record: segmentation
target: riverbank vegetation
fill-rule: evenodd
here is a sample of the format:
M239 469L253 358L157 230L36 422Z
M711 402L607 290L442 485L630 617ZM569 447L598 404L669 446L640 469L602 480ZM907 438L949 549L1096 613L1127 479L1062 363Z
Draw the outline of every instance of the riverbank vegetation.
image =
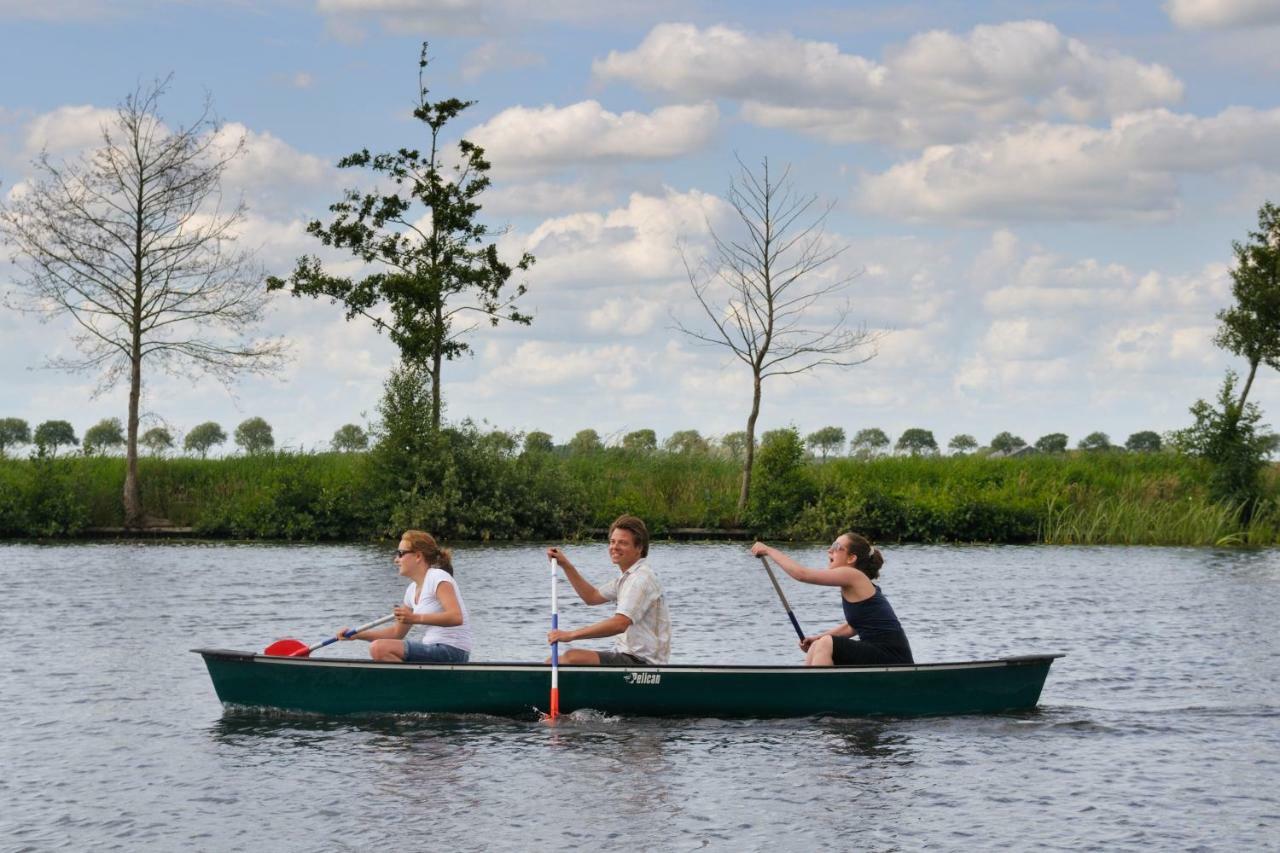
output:
M794 430L772 431L757 455L756 488L746 517L736 516L741 464L726 454L609 447L575 452L538 443L521 450L520 437L465 425L436 432L422 468L408 473L382 451L311 453L274 452L217 459L142 457L143 504L153 522L212 538L342 541L383 539L408 526L424 527L451 539L496 540L563 539L591 536L623 511L640 514L660 538L688 528L792 539L826 539L847 528L863 531L878 541L1207 545L1280 543L1280 482L1274 465L1267 465L1249 512L1211 496L1212 469L1205 459L1173 452L1080 451L1001 458L978 456L903 456L818 458L808 455ZM119 494L127 470L120 456L0 458L0 537L88 535L125 524Z

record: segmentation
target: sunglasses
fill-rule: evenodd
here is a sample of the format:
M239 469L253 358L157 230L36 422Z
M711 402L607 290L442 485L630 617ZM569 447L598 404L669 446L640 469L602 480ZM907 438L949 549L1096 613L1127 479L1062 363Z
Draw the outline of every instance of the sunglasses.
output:
M395 553L397 558L402 558L409 554L414 553L413 549L406 550L402 549L396 549Z

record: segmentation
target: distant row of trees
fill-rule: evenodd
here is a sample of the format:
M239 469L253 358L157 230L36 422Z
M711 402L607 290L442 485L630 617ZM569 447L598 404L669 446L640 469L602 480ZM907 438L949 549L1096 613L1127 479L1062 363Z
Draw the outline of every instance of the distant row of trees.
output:
M27 421L14 417L0 418L0 458L7 456L13 448L25 445L34 446L38 454L56 456L59 449L80 446L85 455L101 455L122 450L127 444L125 428L119 418L105 418L86 430L82 439L77 436L71 423L64 420L48 420L31 429ZM251 417L240 423L233 432L234 444L247 454L253 455L271 452L275 447L273 427L262 417ZM182 447L185 452L205 458L211 450L226 443L229 436L217 422L207 421L192 428L183 438ZM336 430L330 444L332 449L339 452L366 450L369 445L369 435L357 424L347 424ZM138 439L138 444L154 455L162 455L175 449L177 445L173 432L168 427L158 426L145 431Z

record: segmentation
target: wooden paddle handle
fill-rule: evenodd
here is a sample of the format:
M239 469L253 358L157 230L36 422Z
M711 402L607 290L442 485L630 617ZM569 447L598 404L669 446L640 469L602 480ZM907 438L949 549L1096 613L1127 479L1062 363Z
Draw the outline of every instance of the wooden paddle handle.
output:
M803 641L806 637L789 605L789 604L765 555L757 555L767 572L774 588L799 639Z

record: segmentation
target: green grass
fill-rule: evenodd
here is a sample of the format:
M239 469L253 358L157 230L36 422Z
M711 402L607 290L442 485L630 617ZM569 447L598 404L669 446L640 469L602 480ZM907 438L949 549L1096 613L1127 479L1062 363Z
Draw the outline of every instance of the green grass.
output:
M1279 476L1269 468L1262 497L1245 524L1238 507L1215 504L1207 496L1208 467L1203 461L1174 454L1086 453L999 459L976 457L841 459L807 462L789 474L780 513L773 503L770 518L735 518L740 471L736 463L718 456L608 450L578 455L545 454L536 458L477 454L446 483L429 483L426 505L446 507L433 516L416 516L414 506L382 488L370 453L272 454L215 459L145 458L138 463L145 513L205 536L299 540L356 540L387 536L398 526L423 523L445 537L510 539L570 537L605 527L622 512L639 514L659 537L676 528L748 528L758 535L804 539L826 538L846 529L863 531L879 541L960 541L1191 545L1270 545L1280 543ZM0 459L0 537L63 535L122 525L123 459L74 457L50 460Z

